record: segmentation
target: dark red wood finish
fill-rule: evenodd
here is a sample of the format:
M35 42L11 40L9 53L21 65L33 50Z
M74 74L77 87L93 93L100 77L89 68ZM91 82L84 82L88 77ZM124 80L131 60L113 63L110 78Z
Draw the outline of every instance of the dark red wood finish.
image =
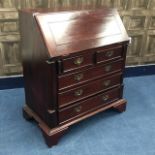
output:
M63 67L62 72L66 72L75 70L89 67L93 65L93 58L94 58L92 54L90 52L89 54L79 55L74 57L68 58L63 58L62 61L62 67L61 65L62 69Z
M113 74L117 72L119 72L123 70L123 61L121 60L117 60L119 61L115 61L105 64L99 65L95 67L91 67L90 69L83 70L82 72L78 72L71 74L73 73L69 74L65 74L61 76L59 76L59 82L58 86L60 90L64 90L63 89L71 87L76 85L79 84L93 80L98 78L107 76L111 74ZM77 76L79 76L81 77L80 80L77 80Z
M108 45L120 42L124 42L124 41L128 42L129 39L119 16L116 10L114 9L108 9L104 8L106 9L94 10L88 10L68 12L43 14L38 14L37 13L36 18L41 29L45 42L47 48L51 57L60 56L88 49L105 46Z
M121 93L120 87L119 87L106 92L100 94L90 98L84 101L76 103L76 104L69 106L60 110L59 113L59 117L60 125L62 122L69 121L76 118L76 117L80 117L82 115L86 114L86 113L97 109L101 107L99 106L106 106L106 105L111 103L119 99L120 99Z
M117 74L112 76L104 78L103 78L96 80L92 81L92 82L73 89L69 89L69 90L58 94L58 101L59 107L62 107L71 104L80 100L96 94L105 91L107 89L109 89L117 86L121 84L121 80L122 78L120 74Z
M34 118L39 124L48 146L55 145L69 126L107 109L112 108L121 112L125 110L126 102L122 97L123 89L123 70L124 70L127 47L129 39L121 20L116 10L114 9L103 8L96 10L76 10L72 11L52 12L48 9L43 10L41 9L35 10L31 9L25 10L19 12L21 38L22 42L21 47L23 62L23 70L25 85L26 106L23 110L23 114L24 118L29 119Z
M119 46L114 48L103 50L98 50L96 53L96 62L98 63L102 63L116 59L119 59L123 57L123 52L122 48L124 47L121 46Z
M21 45L23 62L22 60L23 66L23 70L25 85L25 90L26 104L32 109L51 127L57 126L58 122L56 107L57 107L57 97L56 99L57 91L57 65L56 61L49 61L49 55L47 50L44 44L43 38L42 38L36 23L31 13L28 14L24 12L20 12L19 16L20 18L20 22L21 40L22 44Z

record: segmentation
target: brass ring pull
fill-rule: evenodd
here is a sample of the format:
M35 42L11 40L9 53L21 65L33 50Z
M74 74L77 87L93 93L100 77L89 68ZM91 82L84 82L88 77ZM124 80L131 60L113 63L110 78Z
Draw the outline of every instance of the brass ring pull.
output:
M109 99L109 95L104 95L102 98L103 101L107 101Z
M79 81L83 79L84 75L82 74L78 74L74 76L74 79L77 81Z
M82 108L82 106L79 106L74 108L75 112L77 112L77 113L81 112Z
M113 56L114 52L115 51L110 51L106 52L105 56L106 54L106 57L110 57Z
M110 85L111 81L112 80L107 80L103 82L103 85L107 87L108 86Z
M76 65L81 65L83 63L84 59L83 57L80 57L76 59L75 58L74 63Z
M77 96L81 96L83 93L83 91L84 90L80 89L74 92L74 96L79 97Z
M111 71L112 67L113 66L109 65L105 67L105 71L107 72Z

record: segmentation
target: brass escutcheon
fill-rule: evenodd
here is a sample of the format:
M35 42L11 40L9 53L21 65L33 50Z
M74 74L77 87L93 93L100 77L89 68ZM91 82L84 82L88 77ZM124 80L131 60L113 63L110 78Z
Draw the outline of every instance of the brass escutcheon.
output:
M77 96L81 96L83 93L83 91L84 90L80 89L74 92L74 96L79 97Z
M83 57L80 57L76 59L75 58L74 63L76 65L81 65L83 63L84 59Z
M75 112L77 112L77 113L81 112L82 108L82 106L79 106L74 108Z
M107 80L103 82L103 85L107 87L108 86L110 85L111 81L112 80Z
M104 95L102 98L103 101L107 101L109 99L109 95Z
M107 72L111 71L112 67L113 66L109 65L105 67L105 71Z
M105 56L106 54L106 57L110 57L113 56L114 52L115 51L110 51L106 52Z
M79 81L83 79L84 75L82 74L78 74L74 76L74 79L77 81Z

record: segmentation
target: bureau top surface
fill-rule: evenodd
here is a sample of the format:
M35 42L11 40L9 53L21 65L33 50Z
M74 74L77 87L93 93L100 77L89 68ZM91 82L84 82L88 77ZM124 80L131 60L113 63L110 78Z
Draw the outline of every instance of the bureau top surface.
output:
M103 8L104 9L90 10L73 11L51 12L43 12L35 13L34 16L38 24L40 30L42 34L44 41L49 53L50 57L55 57L60 56L67 55L71 53L75 53L79 51L83 51L89 49L96 48L116 43L119 43L124 42L129 40L129 38L123 25L118 13L115 9L111 9Z

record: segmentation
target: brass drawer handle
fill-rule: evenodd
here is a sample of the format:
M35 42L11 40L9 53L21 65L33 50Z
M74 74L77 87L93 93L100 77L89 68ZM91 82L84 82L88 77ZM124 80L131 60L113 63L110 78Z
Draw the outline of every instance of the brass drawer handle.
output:
M81 96L83 94L83 90L81 89L80 89L76 91L75 90L74 95L76 97Z
M84 75L82 74L78 74L74 76L74 79L77 81L79 81L83 79Z
M109 99L109 95L104 95L102 98L103 101L107 101Z
M108 86L110 85L111 81L112 80L107 80L103 82L103 85L107 87Z
M74 63L76 65L81 65L83 63L84 59L83 57L80 57L76 59L75 58Z
M74 108L75 112L77 112L77 113L81 112L82 108L82 106L79 106Z
M111 71L112 67L113 66L109 65L105 67L105 71L107 72Z
M110 51L106 52L105 56L106 54L106 57L110 57L113 56L114 52L115 51Z

